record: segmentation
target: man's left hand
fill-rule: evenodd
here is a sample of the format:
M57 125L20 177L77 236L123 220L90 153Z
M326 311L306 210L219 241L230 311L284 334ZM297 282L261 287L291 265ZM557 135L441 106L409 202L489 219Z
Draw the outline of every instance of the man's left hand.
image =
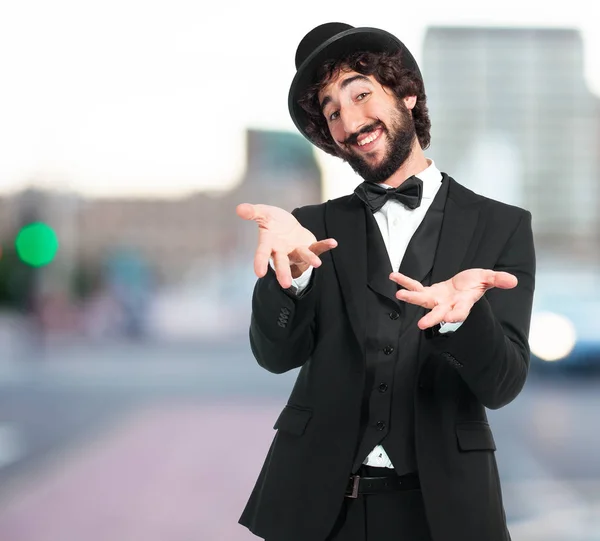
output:
M423 330L444 322L449 323L463 322L468 316L473 305L491 288L511 289L515 287L518 281L516 277L510 273L483 269L468 269L457 274L451 279L425 287L419 282L399 273L390 273L390 279L405 288L397 292L396 297L400 300L432 310L418 321L418 327Z

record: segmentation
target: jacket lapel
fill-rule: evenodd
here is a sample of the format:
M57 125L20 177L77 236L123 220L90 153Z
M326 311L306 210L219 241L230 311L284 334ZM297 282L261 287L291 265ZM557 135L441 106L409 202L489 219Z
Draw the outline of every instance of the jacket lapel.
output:
M333 238L338 241L338 246L331 251L332 258L336 274L338 278L353 330L364 353L366 334L367 270L367 239L365 213L364 205L355 194L351 196L330 201L326 203L325 216L325 226L328 237Z
M390 280L389 276L392 271L389 255L386 247L379 227L373 214L369 210L365 209L366 230L367 242L367 285L375 292L390 299L394 303L399 304L398 300L395 296L398 290L397 284Z
M413 235L408 245L400 266L399 272L425 285L429 285L430 272L433 266L440 239L445 207L447 202L449 182L448 177L444 176L440 187L423 220ZM407 303L404 307L404 314L403 331L412 326L415 318L420 317L424 311L420 306Z
M433 265L431 281L432 284L447 280L452 277L460 271L475 232L479 214L479 208L474 204L474 199L469 196L470 192L448 177L449 182L448 191L448 196L445 208L440 237Z
M445 205L447 200L449 182L447 177L443 177L442 183L423 220L413 235L408 245L400 266L399 272L422 283L432 268L436 253L443 221Z

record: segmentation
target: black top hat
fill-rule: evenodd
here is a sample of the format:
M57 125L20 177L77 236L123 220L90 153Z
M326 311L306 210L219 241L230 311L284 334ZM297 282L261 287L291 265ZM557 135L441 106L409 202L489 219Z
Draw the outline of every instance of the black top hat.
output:
M295 62L297 72L291 84L288 99L288 106L291 117L299 131L314 144L316 144L304 130L308 122L307 114L298 103L299 99L310 86L316 83L318 69L324 62L335 59L347 54L361 51L382 52L387 51L391 52L402 51L402 59L405 68L414 70L421 79L421 74L415 59L403 43L393 35L383 30L367 27L355 28L345 23L325 23L311 30L301 41L296 51Z

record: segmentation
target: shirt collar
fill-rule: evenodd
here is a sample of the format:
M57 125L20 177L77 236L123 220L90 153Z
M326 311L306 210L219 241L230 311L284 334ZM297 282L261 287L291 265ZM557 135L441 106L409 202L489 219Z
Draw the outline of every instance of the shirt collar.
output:
M442 175L432 159L427 159L429 163L429 166L421 172L415 175L417 177L423 181L423 193L422 197L428 199L433 199L437 192L442 181Z

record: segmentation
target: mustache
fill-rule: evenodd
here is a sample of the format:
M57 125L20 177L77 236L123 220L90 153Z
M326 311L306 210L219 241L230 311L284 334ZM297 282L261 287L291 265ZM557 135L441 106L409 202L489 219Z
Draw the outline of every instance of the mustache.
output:
M357 132L347 137L343 142L343 144L348 145L353 145L357 144L357 140L359 136L372 132L380 128L386 131L385 127L381 121L378 121L364 127Z

